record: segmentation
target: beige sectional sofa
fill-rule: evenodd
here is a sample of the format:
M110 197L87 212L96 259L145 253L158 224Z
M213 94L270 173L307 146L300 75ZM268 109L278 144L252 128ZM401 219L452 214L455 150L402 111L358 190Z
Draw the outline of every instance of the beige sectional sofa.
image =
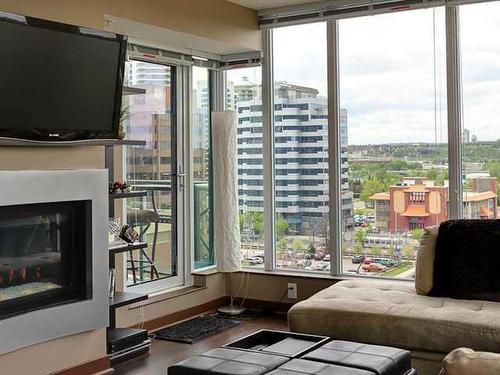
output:
M413 364L419 371L419 375L437 375L441 368L441 362L445 355L458 347L466 347L481 351L492 352L500 352L500 303L484 301L460 300L422 295L417 294L415 284L410 281L386 280L352 278L354 279L342 281L293 306L288 314L289 327L291 331L306 333L325 335L338 339L393 346L411 350ZM427 265L433 264L433 256L422 254L421 259L426 259ZM417 274L418 279L419 274L432 275L432 270L425 272L421 263ZM422 280L418 280L418 288L422 294ZM430 234L427 232L423 242L425 244ZM418 254L428 251L421 248Z

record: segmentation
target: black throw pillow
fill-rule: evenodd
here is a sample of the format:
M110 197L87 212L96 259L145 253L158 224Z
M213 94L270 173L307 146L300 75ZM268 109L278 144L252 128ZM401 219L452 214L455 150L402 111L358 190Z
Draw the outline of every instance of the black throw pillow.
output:
M447 297L461 299L487 300L500 302L500 220L450 220L440 224L436 245L436 251L434 267L434 276L433 287L429 294L431 296Z

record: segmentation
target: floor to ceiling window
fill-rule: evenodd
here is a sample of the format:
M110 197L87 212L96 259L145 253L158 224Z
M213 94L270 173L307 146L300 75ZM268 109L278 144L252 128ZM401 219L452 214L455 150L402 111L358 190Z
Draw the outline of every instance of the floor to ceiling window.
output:
M463 111L462 147L463 201L463 217L473 219L489 219L498 217L498 178L500 178L500 134L498 120L500 116L500 51L498 43L500 36L500 1L489 3L460 5L460 26L462 73Z
M262 84L261 67L246 67L248 68L233 69L226 71L226 78L225 108L236 112L238 121L237 125L238 151L238 191L241 244L243 266L247 267L262 268L264 264L264 225L268 224L264 222L263 169L262 139L263 131L261 86Z
M352 218L344 214L342 232L342 264L344 273L404 278L414 278L416 253L424 227L435 225L448 218L448 161L446 106L446 74L444 8L435 8L339 20L340 103L347 120L340 122L341 130L347 133L346 159L341 162L346 164L349 190L353 194L354 210Z
M241 100L235 108L238 112L239 175L241 224L245 265L257 265L264 256L266 270L281 269L411 279L415 276L416 254L425 228L453 218L486 219L499 217L500 138L496 133L500 85L499 70L500 52L495 43L500 35L500 2L469 4L428 4L392 8L381 5L372 15L342 8L338 19L332 6L331 21L289 25L299 21L299 14L291 22L286 13L263 23L264 58L263 72L273 77L273 82L263 82L264 93L273 92L271 101L259 100L244 102L228 88L227 100ZM262 236L264 228L274 227L273 241ZM243 79L236 72L228 74L228 85ZM340 217L331 216L332 206L340 212ZM263 164L269 155L274 168ZM456 40L461 42L459 54L454 47ZM254 81L247 92L261 86ZM328 104L340 115L329 113ZM460 18L454 29L457 8Z
M166 279L179 276L176 240L175 223L177 215L176 192L172 188L171 175L176 172L176 151L175 122L172 115L175 103L172 94L175 67L132 60L127 63L125 84L128 88L124 91L123 104L123 117L125 121L125 130L129 139L146 140L146 147L125 147L125 180L138 191L146 191L146 196L127 199L125 222L133 227L140 235L140 240L149 243L147 248L127 252L127 285L132 286L161 279Z
M275 190L274 194L276 211L274 221L276 242L275 247L275 260L277 268L284 269L330 272L329 231L328 113L327 82L327 61L326 22L286 27L273 30L274 80L274 180Z
M209 70L206 68L195 66L192 69L192 90L193 96L191 116L192 116L192 125L191 129L192 139L193 175L194 210L194 268L197 269L209 266L214 265L213 237L211 187L211 164L210 115L211 111L210 94L210 86L209 82L210 78Z

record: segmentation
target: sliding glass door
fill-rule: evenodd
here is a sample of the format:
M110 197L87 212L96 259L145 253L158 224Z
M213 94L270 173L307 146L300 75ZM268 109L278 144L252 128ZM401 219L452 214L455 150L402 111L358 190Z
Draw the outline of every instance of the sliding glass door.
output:
M126 285L136 289L155 290L184 284L184 254L179 254L178 235L182 225L179 216L184 190L184 178L182 162L182 142L177 142L181 124L177 121L176 98L177 67L141 61L130 60L127 64L123 104L123 115L127 138L146 141L146 147L128 146L125 152L125 179L135 190L145 192L142 196L127 199L124 220L140 234L140 241L147 242L147 248L127 252L126 267Z

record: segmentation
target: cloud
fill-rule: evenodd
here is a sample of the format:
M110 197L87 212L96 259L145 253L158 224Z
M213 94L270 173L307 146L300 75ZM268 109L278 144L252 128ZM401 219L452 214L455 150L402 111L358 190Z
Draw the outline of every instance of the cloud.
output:
M394 142L433 142L435 138L435 119L437 117L438 141L446 141L447 125L445 22L444 8L425 9L339 20L340 82L341 105L348 110L349 144L370 144ZM464 125L481 140L497 140L500 135L500 2L464 5L460 8L462 71L463 79ZM317 88L322 96L327 96L327 67L326 22L274 29L274 79ZM228 73L232 80L239 81L246 75L254 82L260 82L261 78L257 68Z
M435 117L437 117L438 141L446 139L446 75L445 20L444 8L428 9L340 20L339 31L341 105L348 110L349 128L349 143L354 144L398 142L433 142L435 138ZM500 116L500 56L500 5L496 3L466 5L461 7L461 32L463 64L464 124L482 140L496 140L500 135L497 129ZM274 30L274 41L275 79L306 85L319 89L322 95L326 95L326 23L320 23L282 28ZM437 116L435 116L435 94L437 98ZM434 71L434 58L436 58L436 75Z

